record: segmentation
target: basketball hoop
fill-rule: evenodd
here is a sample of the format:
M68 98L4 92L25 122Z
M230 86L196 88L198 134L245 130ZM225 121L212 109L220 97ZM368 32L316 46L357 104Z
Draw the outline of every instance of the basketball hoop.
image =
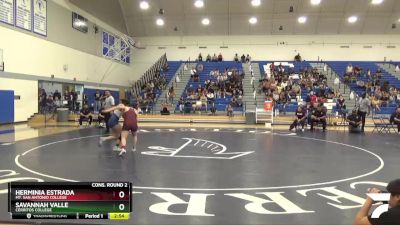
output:
M135 41L132 37L126 35L122 35L124 36L121 36L121 39L127 46L132 47L138 49L145 49L145 47L141 45L139 41Z

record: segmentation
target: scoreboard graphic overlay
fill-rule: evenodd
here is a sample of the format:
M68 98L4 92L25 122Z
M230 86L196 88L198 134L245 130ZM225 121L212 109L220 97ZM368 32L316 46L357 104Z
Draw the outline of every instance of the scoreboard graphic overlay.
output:
M132 184L129 182L89 182L67 183L55 183L51 182L37 183L19 182L17 183L9 183L8 189L8 209L12 219L101 219L120 220L129 219L129 213L132 212Z

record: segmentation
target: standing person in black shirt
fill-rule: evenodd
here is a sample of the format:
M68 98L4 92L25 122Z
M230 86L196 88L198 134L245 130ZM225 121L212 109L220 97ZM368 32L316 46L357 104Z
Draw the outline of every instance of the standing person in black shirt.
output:
M296 118L290 126L289 130L291 131L294 128L298 129L297 128L297 126L300 124L302 128L303 133L304 131L304 127L307 117L307 115L304 109L300 106L299 106L295 113Z
M380 215L379 218L372 218L372 215L368 216L368 213L372 206L375 202L368 196L364 204L357 214L354 220L354 225L400 225L400 178L392 181L388 184L386 189L390 194L389 207L388 211L385 212ZM376 188L370 188L367 193L382 193L382 191Z
M399 135L400 133L400 107L398 107L391 117L391 122L392 122L397 125Z
M312 114L311 119L311 131L315 130L314 129L314 123L321 123L323 126L323 132L324 130L325 132L327 123L326 118L326 109L325 111L322 105L319 105L316 109Z
M87 104L85 104L80 112L80 114L79 125L82 126L82 123L84 119L87 119L90 126L92 122L92 115L89 108Z
M56 89L53 95L53 99L56 99L56 97L59 99L61 99L61 93L57 90Z

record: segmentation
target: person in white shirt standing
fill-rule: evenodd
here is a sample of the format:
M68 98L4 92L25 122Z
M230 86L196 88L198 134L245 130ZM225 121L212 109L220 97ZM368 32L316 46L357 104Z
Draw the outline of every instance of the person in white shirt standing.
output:
M366 93L364 93L358 101L357 105L358 107L358 113L362 120L362 123L361 132L365 132L364 131L366 116L370 114L371 108L371 103L367 96L366 97Z

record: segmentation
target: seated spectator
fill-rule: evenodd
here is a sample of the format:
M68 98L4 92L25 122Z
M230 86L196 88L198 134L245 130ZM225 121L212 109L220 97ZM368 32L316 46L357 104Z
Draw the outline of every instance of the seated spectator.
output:
M301 55L300 57L300 53L298 53L294 58L295 61L297 62L301 62L302 60Z
M376 202L368 196L365 202L361 208L356 215L354 221L353 225L398 225L400 220L400 179L391 181L387 186L386 189L389 194L390 192L390 198L388 202L388 211L384 212L377 218L372 218L372 215L368 216L368 213L372 207ZM373 193L377 194L386 192L375 188L369 188L367 193Z
M180 113L184 113L184 108L185 102L183 97L182 96L178 102L179 109Z
M206 58L206 62L211 62L211 55L209 53Z
M350 63L346 68L346 74L352 74L353 72L353 67Z
M190 114L192 109L192 103L190 99L188 98L187 98L184 104L184 113L186 114Z
M169 65L166 61L162 68L162 71L167 72L169 71Z
M201 62L203 61L203 58L201 53L199 53L198 57L198 61Z
M215 53L212 58L212 62L218 62L218 58Z
M218 62L222 62L223 60L222 54L220 53L219 52L218 58Z
M200 98L199 100L201 101L201 107L203 107L203 105L206 109L207 112L208 103L207 105L208 100L206 96L207 95L203 95L205 94L203 93Z
M307 114L305 110L300 106L299 106L295 113L296 118L290 126L289 131L292 131L294 127L297 131L297 126L300 125L301 125L303 133L304 131L304 126L306 122L307 116Z
M162 110L160 111L161 115L170 115L170 112L168 108L169 107L168 103L164 102L162 104Z
M90 110L89 109L89 108L87 104L85 104L80 112L80 114L79 125L82 126L82 124L83 120L89 121L88 122L90 126L92 122L92 120L93 118Z
M382 95L381 100L380 98L381 102L381 106L383 107L387 107L389 103L390 99L389 93L387 92L383 92Z
M99 110L99 113L97 114L98 120L97 118L98 125L100 128L104 128L106 127L105 116L106 113L103 112L104 108L105 107L101 107Z
M323 126L323 132L324 130L325 132L327 123L326 118L326 109L320 104L312 114L311 119L311 131L315 130L314 129L314 123L319 124L320 122Z
M207 94L207 98L208 102L213 103L214 103L215 99L215 97L214 92L208 92Z
M360 133L361 131L361 126L360 128L361 122L361 118L358 114L357 110L355 108L353 111L352 109L352 114L349 115L346 119L346 120L349 124L349 132L352 133Z

